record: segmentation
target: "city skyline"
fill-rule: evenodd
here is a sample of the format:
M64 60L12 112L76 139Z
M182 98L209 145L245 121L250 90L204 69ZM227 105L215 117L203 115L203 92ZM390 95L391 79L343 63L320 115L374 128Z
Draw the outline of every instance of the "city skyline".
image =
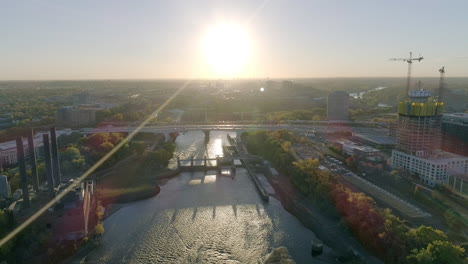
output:
M210 1L141 1L137 4L124 1L80 2L59 2L19 1L4 3L0 12L1 20L8 26L0 28L0 34L7 37L0 44L0 80L63 80L86 79L150 79L287 78L380 77L405 77L407 64L388 60L394 57L407 57L409 52L424 56L424 60L413 67L413 77L437 77L439 68L445 65L449 73L446 77L467 77L468 54L464 48L468 45L468 37L458 29L468 27L468 20L463 12L468 6L464 1L452 1L448 4L435 1L377 3L372 1L361 1L350 3L335 1L322 2L312 1L299 1L291 2L271 0L267 1L237 1L233 3ZM219 34L208 38L212 42L204 44L211 30L225 24L241 27L243 32L234 34L229 30L226 40L216 41ZM231 35L245 36L245 41L231 45ZM246 44L245 48L230 55L230 49ZM243 61L234 61L234 65L225 65L225 60L235 60L243 56ZM207 47L213 47L213 38L216 51L206 56ZM224 66L228 71L218 69ZM433 16L437 10L437 19Z

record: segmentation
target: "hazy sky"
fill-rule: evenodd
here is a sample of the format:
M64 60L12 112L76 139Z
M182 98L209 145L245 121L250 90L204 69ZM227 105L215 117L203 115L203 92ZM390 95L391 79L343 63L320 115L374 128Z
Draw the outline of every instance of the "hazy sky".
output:
M90 79L163 78L194 78L219 77L208 67L203 51L203 39L209 29L220 23L229 23L245 25L250 45L250 58L235 77L248 78L400 76L406 75L406 63L388 60L392 57L407 57L409 50L426 57L423 61L414 65L414 76L438 76L437 70L442 66L446 66L447 76L468 76L468 1L411 1L347 0L339 1L319 0L222 1L184 0L148 1L92 0L88 1L56 0L44 1L0 0L0 79Z

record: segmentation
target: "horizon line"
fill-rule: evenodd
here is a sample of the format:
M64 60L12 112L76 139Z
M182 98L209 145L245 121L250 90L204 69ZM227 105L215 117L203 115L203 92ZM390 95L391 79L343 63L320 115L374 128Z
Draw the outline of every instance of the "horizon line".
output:
M238 78L232 77L234 78L182 78L184 77L176 78L177 77L171 78L95 78L85 79L87 78L79 79L0 79L0 82L21 82L32 81L43 82L66 81L159 81L184 81L188 80L199 81L217 81L221 80L225 81L230 80L290 80L320 79L361 79L366 78L370 79L387 78L400 78L404 79L408 77L400 76L378 76L376 77L366 76L346 77L340 76L334 77L278 77L272 78L266 77L260 78L248 77ZM424 78L441 78L436 76L412 76L411 79ZM468 78L468 76L453 76L447 77L446 75L445 79L452 78Z

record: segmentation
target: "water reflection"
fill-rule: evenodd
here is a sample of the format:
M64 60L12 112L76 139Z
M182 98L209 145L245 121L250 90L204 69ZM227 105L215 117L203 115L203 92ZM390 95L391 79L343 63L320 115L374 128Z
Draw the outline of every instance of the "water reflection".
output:
M153 198L129 204L105 220L104 224L106 231L103 236L101 245L89 255L88 261L92 263L259 263L274 247L286 246L297 263L311 263L310 248L310 241L315 235L304 227L297 219L284 210L277 200L271 198L269 203L263 203L245 169L238 169L235 178L216 176L215 171L201 172L185 172L170 180L162 186L160 194ZM222 144L226 142L226 132L211 132L211 140L206 151L204 144L204 135L200 132L188 132L177 139L176 151L183 159L192 156L203 157L204 153L222 153ZM312 260L317 264L321 261Z

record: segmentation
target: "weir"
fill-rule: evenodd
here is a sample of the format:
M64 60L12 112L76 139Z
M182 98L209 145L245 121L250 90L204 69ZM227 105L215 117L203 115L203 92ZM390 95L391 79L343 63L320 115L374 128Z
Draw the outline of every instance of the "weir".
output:
M221 175L234 176L236 170L232 159L219 157L213 158L209 158L205 156L201 159L195 159L193 156L188 159L181 159L177 156L177 166L180 171L199 171L216 170L220 176Z

